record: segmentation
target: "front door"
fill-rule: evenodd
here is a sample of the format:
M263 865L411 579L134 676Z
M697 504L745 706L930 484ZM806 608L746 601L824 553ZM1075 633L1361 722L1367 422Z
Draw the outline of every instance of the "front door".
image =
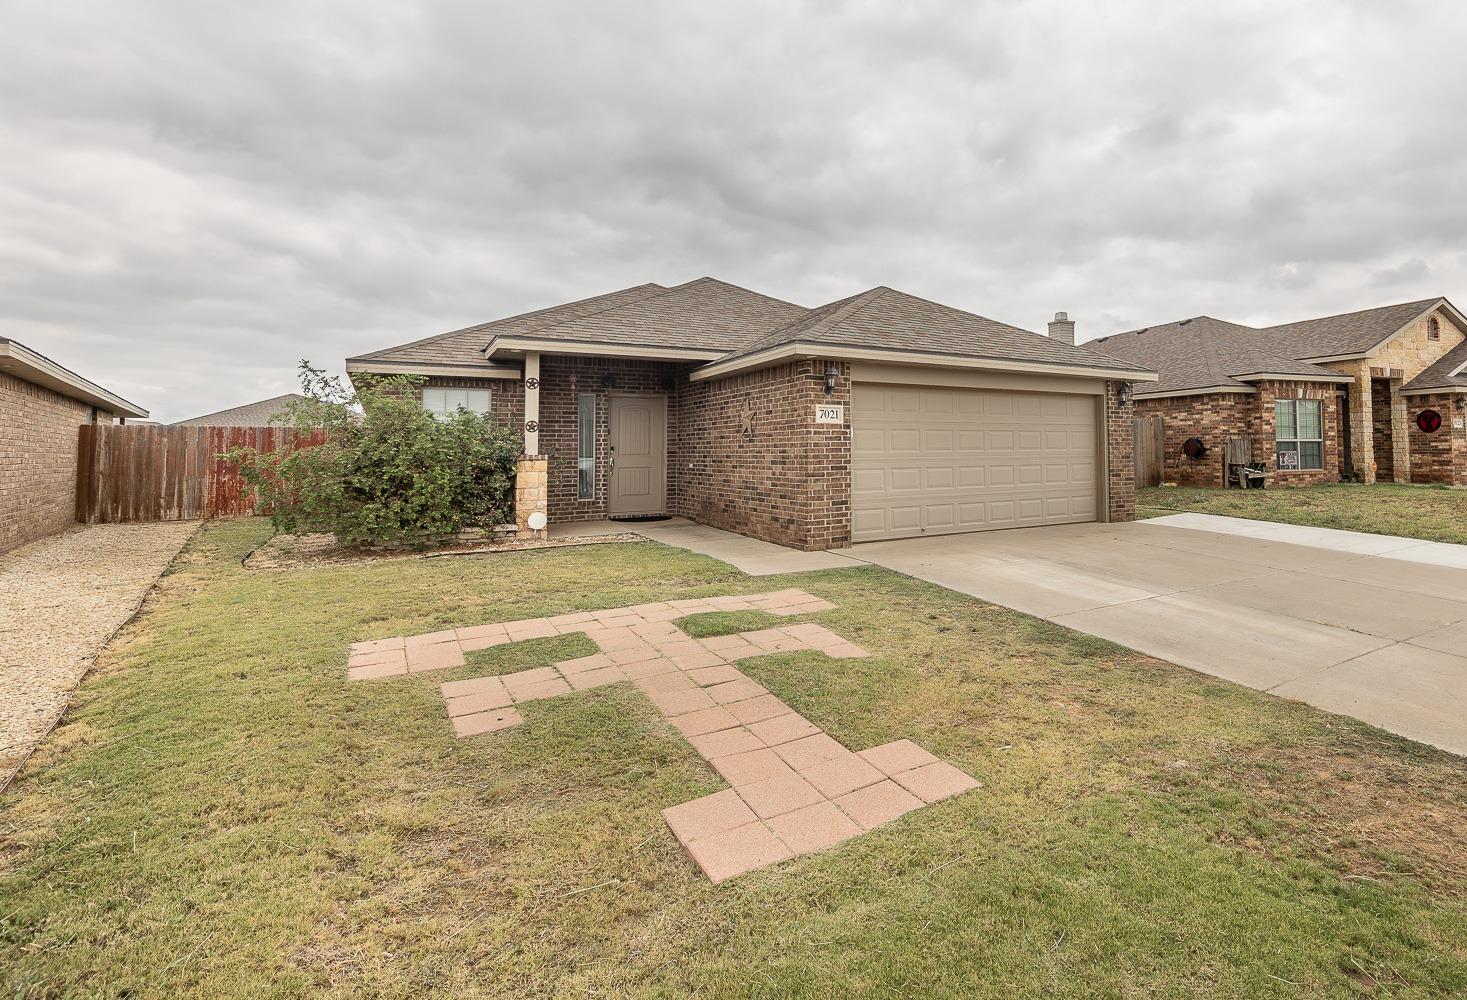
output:
M609 417L610 471L608 490L608 514L612 516L665 514L666 442L666 398L661 396L611 396Z

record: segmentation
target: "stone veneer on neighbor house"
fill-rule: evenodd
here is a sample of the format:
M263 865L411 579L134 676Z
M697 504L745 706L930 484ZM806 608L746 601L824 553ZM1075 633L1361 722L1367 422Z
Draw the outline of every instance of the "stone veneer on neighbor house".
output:
M1253 438L1253 460L1265 464L1269 486L1309 486L1339 480L1339 412L1336 387L1330 383L1280 382L1259 382L1255 393L1227 392L1136 401L1137 416L1161 415L1163 422L1164 481L1188 487L1220 488L1226 485L1225 444L1229 436L1245 434ZM1281 399L1317 399L1322 401L1323 443L1322 470L1277 470L1274 452L1277 401ZM1183 443L1190 438L1200 439L1209 451L1200 459L1188 459L1183 452Z
M78 444L78 426L95 422L112 424L113 414L5 372L0 372L0 553L66 528L75 522Z

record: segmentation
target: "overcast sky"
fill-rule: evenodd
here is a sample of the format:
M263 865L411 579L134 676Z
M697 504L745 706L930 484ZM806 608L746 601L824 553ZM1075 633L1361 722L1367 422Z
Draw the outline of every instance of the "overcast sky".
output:
M0 47L0 330L171 420L289 391L301 357L339 370L344 357L473 323L646 281L671 284L708 274L811 306L882 283L1038 331L1057 308L1078 319L1080 339L1203 313L1241 322L1277 322L1436 295L1467 300L1467 2L973 2L466 2L462 3L4 0Z

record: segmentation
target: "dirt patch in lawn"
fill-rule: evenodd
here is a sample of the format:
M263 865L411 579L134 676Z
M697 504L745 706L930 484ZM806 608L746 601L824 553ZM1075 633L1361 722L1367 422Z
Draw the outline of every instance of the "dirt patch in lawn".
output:
M305 534L278 534L249 554L242 563L247 569L272 571L369 564L381 561L479 555L576 546L646 541L632 532L541 541L510 541L494 543L482 540L448 544L423 548L386 548L344 544L326 532Z

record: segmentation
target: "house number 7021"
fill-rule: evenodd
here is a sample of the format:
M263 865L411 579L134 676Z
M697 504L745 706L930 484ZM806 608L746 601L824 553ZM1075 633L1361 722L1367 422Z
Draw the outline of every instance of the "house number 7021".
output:
M843 405L817 405L815 411L815 423L820 424L843 424Z

